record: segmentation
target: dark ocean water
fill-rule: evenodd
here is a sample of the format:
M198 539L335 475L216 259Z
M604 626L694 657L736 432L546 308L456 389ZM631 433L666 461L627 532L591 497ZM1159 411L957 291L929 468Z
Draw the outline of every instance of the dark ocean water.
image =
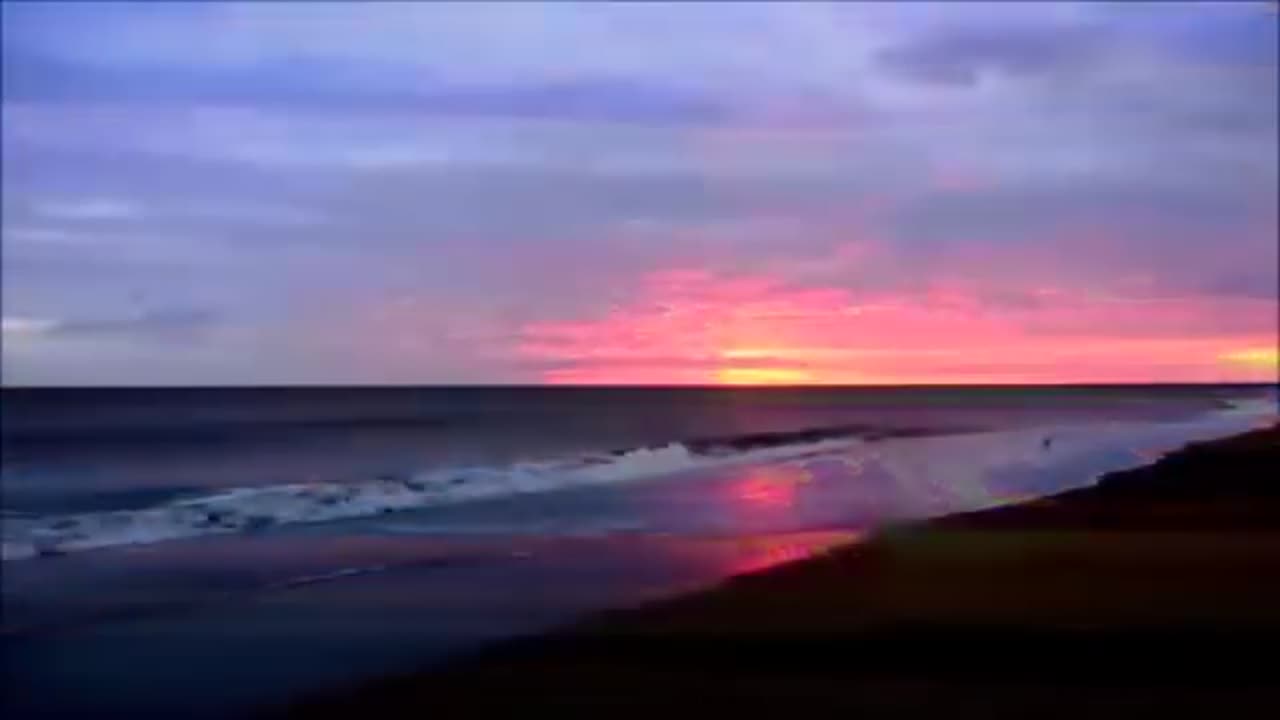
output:
M4 389L0 407L3 418L3 501L6 511L42 514L135 508L214 489L305 482L345 482L448 466L482 466L689 441L827 429L1005 428L1068 419L1161 419L1182 417L1212 408L1226 398L1257 391L1257 387L1207 387L1025 388L661 388L276 388Z

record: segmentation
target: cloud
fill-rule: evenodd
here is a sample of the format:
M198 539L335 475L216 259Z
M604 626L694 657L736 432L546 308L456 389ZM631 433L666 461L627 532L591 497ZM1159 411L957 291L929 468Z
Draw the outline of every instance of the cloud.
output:
M1103 65L1108 39L1094 28L1076 27L1040 26L1023 28L1014 34L1002 28L982 27L939 30L903 44L881 50L876 56L876 63L886 71L908 80L927 84L969 86L977 84L985 73L999 73L1015 76L1031 76L1079 72Z
M4 8L4 301L14 318L52 318L23 344L28 377L289 379L291 374L351 381L468 382L617 377L622 370L654 377L760 377L759 372L893 376L1045 376L1053 356L1070 368L1140 372L1138 360L1056 355L1067 342L1112 342L1136 355L1174 358L1152 373L1192 377L1219 371L1208 336L1251 348L1274 285L1277 176L1274 16L1198 5L769 3L709 4L196 4L25 4ZM791 305L797 318L761 320L784 342L731 347L657 312L662 299L713 326L748 328L733 303L753 312ZM217 308L197 352L150 340L184 321L142 317L137 308ZM981 343L1010 342L1004 355L942 356L921 343L954 327ZM71 336L118 349L111 363L68 351ZM707 277L679 287L653 285L670 268L694 269ZM647 327L672 339L631 343L609 334Z
M16 317L3 317L3 331L6 337L21 338L83 338L97 336L129 336L149 338L191 339L217 322L217 315L210 310L200 309L170 309L143 311L129 316L115 317L50 318Z
M111 198L84 198L82 199L52 200L37 204L35 208L36 212L50 218L69 220L125 220L135 218L142 214L143 209L132 203Z
M359 108L368 111L410 111L428 116L472 117L551 118L655 124L722 123L731 117L733 106L708 93L605 76L549 80L534 84L505 82L467 83L437 79L428 72L321 60L283 61L271 66L222 69L108 67L10 55L5 62L6 99L15 103L92 103L276 108L325 110Z
M355 86L359 80L376 87L423 74L471 85L511 82L533 84L582 75L583 58L604 77L623 77L633 81L706 79L755 71L761 81L777 76L778 58L828 48L837 37L856 41L863 35L855 24L833 22L844 11L822 6L763 6L751 3L680 7L664 3L594 7L548 3L516 7L482 3L452 4L364 3L357 7L332 4L301 6L232 3L176 6L156 13L125 5L73 9L18 6L6 13L6 45L13 52L111 68L165 67L222 72L284 68L294 83L322 75Z
M11 226L4 228L3 241L7 243L74 244L84 241L85 235L81 233L55 228L28 226Z
M0 319L0 330L6 336L13 336L18 337L43 335L55 330L59 327L58 321L50 319L6 316Z
M743 380L818 383L926 383L1002 377L1027 382L1102 382L1135 380L1192 381L1227 378L1246 369L1224 366L1220 358L1234 348L1275 341L1276 301L1238 301L1185 298L1156 300L1046 289L1026 289L1040 301L1017 305L988 303L982 295L939 282L918 292L854 293L841 288L797 286L769 276L723 276L698 270L673 270L647 276L634 301L582 320L531 323L523 329L519 353L539 363L548 382L732 383Z
M1229 72L1253 69L1274 70L1278 38L1273 14L1266 12L1264 3L1223 3L1214 5L1170 2L1144 3L1050 3L1018 13L1007 13L1008 7L991 6L992 18L983 18L973 3L958 3L955 14L935 13L941 20L918 22L913 31L903 32L873 54L873 66L905 81L938 86L975 86L981 81L1054 82L1049 86L1059 90L1076 83L1094 81L1144 63L1204 67ZM1195 90L1186 86L1175 89Z

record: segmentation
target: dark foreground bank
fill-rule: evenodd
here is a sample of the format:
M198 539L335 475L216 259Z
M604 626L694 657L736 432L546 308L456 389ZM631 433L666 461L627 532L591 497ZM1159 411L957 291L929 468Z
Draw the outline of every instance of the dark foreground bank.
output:
M818 558L734 579L718 588L636 610L601 614L557 635L514 641L429 673L397 678L289 707L290 717L459 717L570 714L614 717L775 715L800 712L888 717L941 714L964 717L1157 717L1280 717L1280 680L1274 655L1280 644L1280 481L1280 427L1191 446L1150 466L1110 475L1096 486L1047 499L888 530L872 541Z

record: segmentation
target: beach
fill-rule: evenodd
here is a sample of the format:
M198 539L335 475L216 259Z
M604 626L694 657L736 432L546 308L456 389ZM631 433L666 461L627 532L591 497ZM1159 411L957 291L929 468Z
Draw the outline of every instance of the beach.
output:
M522 714L566 711L628 717L657 713L761 716L791 711L844 712L883 717L942 712L963 717L1156 716L1275 717L1280 699L1270 655L1280 637L1280 487L1272 476L1280 465L1280 427L1273 426L1222 440L1192 444L1147 466L1111 473L1094 485L1027 502L886 528L872 539L801 561L730 579L714 588L633 609L596 614L560 632L517 639L471 654L430 672L402 675L339 693L321 694L285 709L284 717Z
M323 697L362 695L389 678L455 672L514 643L544 651L605 618L596 652L605 671L634 651L674 666L671 653L726 683L747 676L735 664L741 658L840 669L827 656L886 673L895 663L912 670L925 658L941 667L974 669L973 651L1003 642L1009 658L1036 658L1043 626L1034 616L1017 631L990 632L1019 613L1052 613L1079 580L1012 563L1029 547L1060 555L1091 547L1108 550L1112 537L1096 527L1093 535L1067 534L1043 514L1044 503L1025 502L1096 485L1096 478L1126 468L1137 468L1187 444L1240 434L1275 422L1274 399L1267 388L1053 388L693 391L280 390L6 394L5 574L1 596L6 716L239 718ZM708 601L699 593L775 578L768 569L850 556L856 569L792 588L788 580L756 607L732 596L726 607L663 621L672 630L624 632L613 618ZM1020 533L952 525L1042 508ZM1175 558L1167 542L1118 566L1113 575ZM1183 555L1203 554L1230 540L1184 530ZM1247 596L1258 573L1244 572L1205 583L1214 592L1230 590L1233 576ZM1007 578L1039 578L1041 596L1029 596ZM1053 655L1066 666L1090 666L1065 646ZM1223 604L1206 600L1206 617L1224 615ZM786 674L764 667L761 677L785 683ZM1202 500L1183 503L1197 517L1205 516ZM1115 520L1133 537L1131 511ZM986 597L1004 586L1008 599Z

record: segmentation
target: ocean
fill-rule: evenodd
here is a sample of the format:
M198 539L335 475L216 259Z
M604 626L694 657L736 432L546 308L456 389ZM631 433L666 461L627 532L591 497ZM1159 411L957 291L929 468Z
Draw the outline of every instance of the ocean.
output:
M1001 504L1088 484L1101 473L1150 461L1185 442L1236 433L1275 419L1275 386L1126 386L1122 387L860 388L327 388L5 389L2 393L5 694L18 716L136 714L223 716L252 712L311 692L429 665L505 637L543 630L595 610L635 604L817 553L897 522Z

